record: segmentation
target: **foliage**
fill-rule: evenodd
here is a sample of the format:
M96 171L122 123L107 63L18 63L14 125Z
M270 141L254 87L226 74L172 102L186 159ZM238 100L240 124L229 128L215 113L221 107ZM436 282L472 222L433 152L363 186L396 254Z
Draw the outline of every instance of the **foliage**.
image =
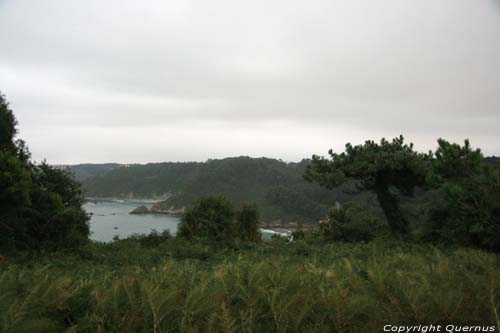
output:
M0 93L0 150L6 150L12 152L16 151L15 143L14 142L14 138L17 133L17 121L5 98L5 96Z
M425 232L425 239L468 246L484 248L489 250L500 251L500 240L498 236L500 232L500 169L486 164L479 149L472 150L467 140L463 146L449 143L441 138L436 154L436 158L433 162L433 182L436 189L436 194L430 210L430 219Z
M394 234L406 234L408 230L408 224L400 209L399 202L399 194L413 195L414 187L425 184L426 172L426 160L429 156L413 151L413 144L405 144L403 135L389 142L383 138L379 144L372 141L367 141L362 145L353 146L350 143L346 144L345 152L339 154L329 151L331 160L314 155L311 163L306 170L305 178L310 181L314 181L328 188L335 188L349 179L357 180L357 185L360 190L369 190L374 192L377 196L378 201Z
M469 140L465 140L463 147L455 143L451 143L441 138L438 141L438 147L436 150L432 164L433 173L431 174L433 183L442 183L448 181L460 181L466 178L472 177L480 173L484 162L484 158L480 149L472 149Z
M172 238L172 236L169 230L167 229L161 232L161 233L154 229L148 234L135 234L129 237L129 239L136 241L140 243L140 245L148 247L156 247L168 240Z
M30 159L30 154L28 149L24 141L20 139L15 139L18 132L17 127L18 123L16 119L12 110L10 109L9 104L5 98L6 97L0 93L0 150L2 151L11 153L17 156L21 161L26 162Z
M292 233L292 238L294 241L299 240L305 239L306 235L305 230L304 232L303 226L302 224L298 224L297 229L293 230Z
M9 211L19 204L22 205L28 205L30 202L29 191L32 184L31 182L30 171L26 164L19 160L16 156L9 152L0 150L0 214L5 213Z
M259 219L259 215L257 207L255 204L244 204L239 211L236 212L237 235L240 239L255 242L260 240L260 234L258 230Z
M63 167L69 170L73 174L75 179L80 182L89 179L93 177L103 176L112 171L118 168L124 167L125 166L115 163L96 164L84 163L86 164L70 165L72 166L66 165L62 165L59 167Z
M89 234L88 217L81 207L83 203L83 199L80 186L65 170L55 169L44 162L39 165L32 166L32 177L34 186L31 191L32 204L30 208L30 223L32 227L29 233L29 237L35 241L35 244L42 244L46 248L69 248L78 247L87 242Z
M26 233L27 223L23 218L25 208L30 206L31 202L30 193L32 186L32 182L29 168L25 163L21 161L12 153L6 150L0 150L0 249L13 248L25 242L24 237Z
M365 210L351 204L342 207L334 208L330 211L329 220L320 222L320 230L324 239L330 241L345 241L349 242L368 241L373 239L384 231L385 223Z
M313 216L318 219L324 216L327 212L324 206L318 204L318 200L316 198L309 196L307 192L298 191L287 186L277 186L270 189L267 193L265 198L268 203L275 206L288 213L280 216L284 219L288 218L295 220L302 221L301 216ZM326 194L327 197L332 195ZM331 204L333 204L333 198Z
M479 251L461 249L453 250L396 242L371 242L366 244L326 243L303 241L290 243L274 241L232 251L212 245L204 245L212 257L205 259L174 259L173 252L193 252L202 247L199 243L170 239L156 247L144 246L135 240L123 240L109 244L90 244L83 256L54 253L40 257L17 257L0 266L0 332L54 331L103 332L297 332L379 332L390 322L416 326L421 323L494 326L498 329L500 306L500 256Z
M183 215L180 223L178 227L178 236L187 239L202 238L213 239L218 241L231 239L234 233L235 227L234 219L235 215L233 206L228 200L223 197L208 197L200 200L192 207L187 210Z
M233 204L224 197L208 197L200 199L195 205L186 210L181 219L181 223L178 226L177 235L181 238L192 240L193 239L203 239L228 242L236 239L255 242L260 240L260 234L258 230L258 222L259 214L256 204L244 204L239 210L235 210Z

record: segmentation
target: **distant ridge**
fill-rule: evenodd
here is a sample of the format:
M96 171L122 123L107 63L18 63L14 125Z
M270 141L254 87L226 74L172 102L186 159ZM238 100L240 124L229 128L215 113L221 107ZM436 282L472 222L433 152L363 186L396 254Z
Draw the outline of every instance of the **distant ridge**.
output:
M66 166L75 174L76 179L82 182L86 195L92 197L150 199L164 200L155 206L166 211L175 211L188 206L201 197L211 195L224 195L238 205L244 202L253 202L259 205L262 219L267 221L302 222L308 223L315 222L324 217L335 203L353 202L378 211L379 207L371 193L355 193L351 184L331 191L305 181L302 176L309 161L305 159L296 163L288 163L276 159L241 156L221 159L211 159L205 162L170 162L139 164L120 164L116 163L96 164L82 164ZM500 166L500 157L486 157L487 164Z
M102 176L113 170L118 168L124 166L123 164L114 163L96 164L88 163L83 164L71 165L54 165L57 167L64 167L70 169L74 175L76 180L81 181L85 180L89 178L98 176Z
M203 162L171 162L127 165L128 167L118 164L85 164L68 167L74 172L77 179L81 180L87 195L93 197L140 198L169 198L157 206L167 210L176 210L188 206L201 197L211 195L224 195L238 205L244 202L253 202L259 205L262 219L270 221L280 220L290 222L314 222L325 216L336 201L342 202L353 199L351 195L339 190L331 191L305 181L302 176L308 163L307 159L297 163L287 163L280 160L267 158L253 158L243 156Z

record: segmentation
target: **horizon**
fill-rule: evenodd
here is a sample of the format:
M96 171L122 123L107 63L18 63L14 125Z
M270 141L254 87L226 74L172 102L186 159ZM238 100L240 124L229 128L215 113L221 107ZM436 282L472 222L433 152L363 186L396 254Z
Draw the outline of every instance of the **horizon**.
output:
M210 158L206 160L201 160L197 161L193 160L181 161L170 161L146 162L131 162L127 163L109 162L102 162L97 163L93 162L84 162L71 164L67 164L49 163L50 165L57 166L66 166L89 165L103 165L107 164L128 165L138 165L142 166L152 164L175 163L206 163L210 161L218 161L227 159L231 159L240 158L244 157L252 159L269 159L274 160L288 164L296 164L301 162L304 160L311 160L311 157L304 157L303 159L296 161L290 161L279 158L270 157L262 156L258 157L243 155L238 156L230 156L219 158ZM500 156L494 155L489 155L483 154L485 158L500 158ZM325 157L329 156L328 154L324 154Z

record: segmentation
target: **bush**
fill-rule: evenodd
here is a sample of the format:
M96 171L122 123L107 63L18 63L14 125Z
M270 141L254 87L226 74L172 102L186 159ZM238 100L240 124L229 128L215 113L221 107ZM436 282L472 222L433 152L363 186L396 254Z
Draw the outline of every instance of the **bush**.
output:
M294 230L292 233L292 239L294 240L305 239L305 232L303 230L299 229L300 230Z
M218 241L225 240L231 240L235 226L234 219L235 214L233 206L225 197L208 197L200 200L192 207L185 212L182 217L178 229L177 235L182 238L190 239L197 238L205 238Z
M156 247L171 239L172 239L172 235L168 229L160 233L156 230L154 229L148 234L134 234L127 238L137 241L142 245L140 246L151 247Z
M236 240L250 241L254 242L260 240L260 234L258 231L258 219L259 215L256 205L252 204L244 204L240 210L235 211L233 205L224 197L221 196L217 197L207 197L201 199L184 213L179 224L177 233L178 237L186 239L207 239L213 241L230 243Z
M339 208L335 208L331 210L328 221L322 221L320 224L320 230L324 239L328 240L353 242L360 241L368 241L374 238L386 228L383 221L355 205L350 204Z
M261 236L258 230L258 222L259 216L258 211L256 205L248 204L244 204L240 210L236 212L236 216L237 228L238 231L237 236L241 239L255 242L260 240Z

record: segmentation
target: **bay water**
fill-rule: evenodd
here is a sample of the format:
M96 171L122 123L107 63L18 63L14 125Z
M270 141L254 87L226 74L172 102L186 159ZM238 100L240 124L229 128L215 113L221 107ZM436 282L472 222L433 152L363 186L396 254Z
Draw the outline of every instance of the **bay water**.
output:
M112 199L92 199L84 204L84 209L91 214L90 227L91 234L90 238L96 241L107 242L112 241L116 235L121 239L128 237L134 234L148 234L153 230L160 232L168 229L173 236L177 230L177 226L180 221L178 216L158 214L146 214L142 215L128 214L134 209L143 205L150 208L154 202L132 201Z

